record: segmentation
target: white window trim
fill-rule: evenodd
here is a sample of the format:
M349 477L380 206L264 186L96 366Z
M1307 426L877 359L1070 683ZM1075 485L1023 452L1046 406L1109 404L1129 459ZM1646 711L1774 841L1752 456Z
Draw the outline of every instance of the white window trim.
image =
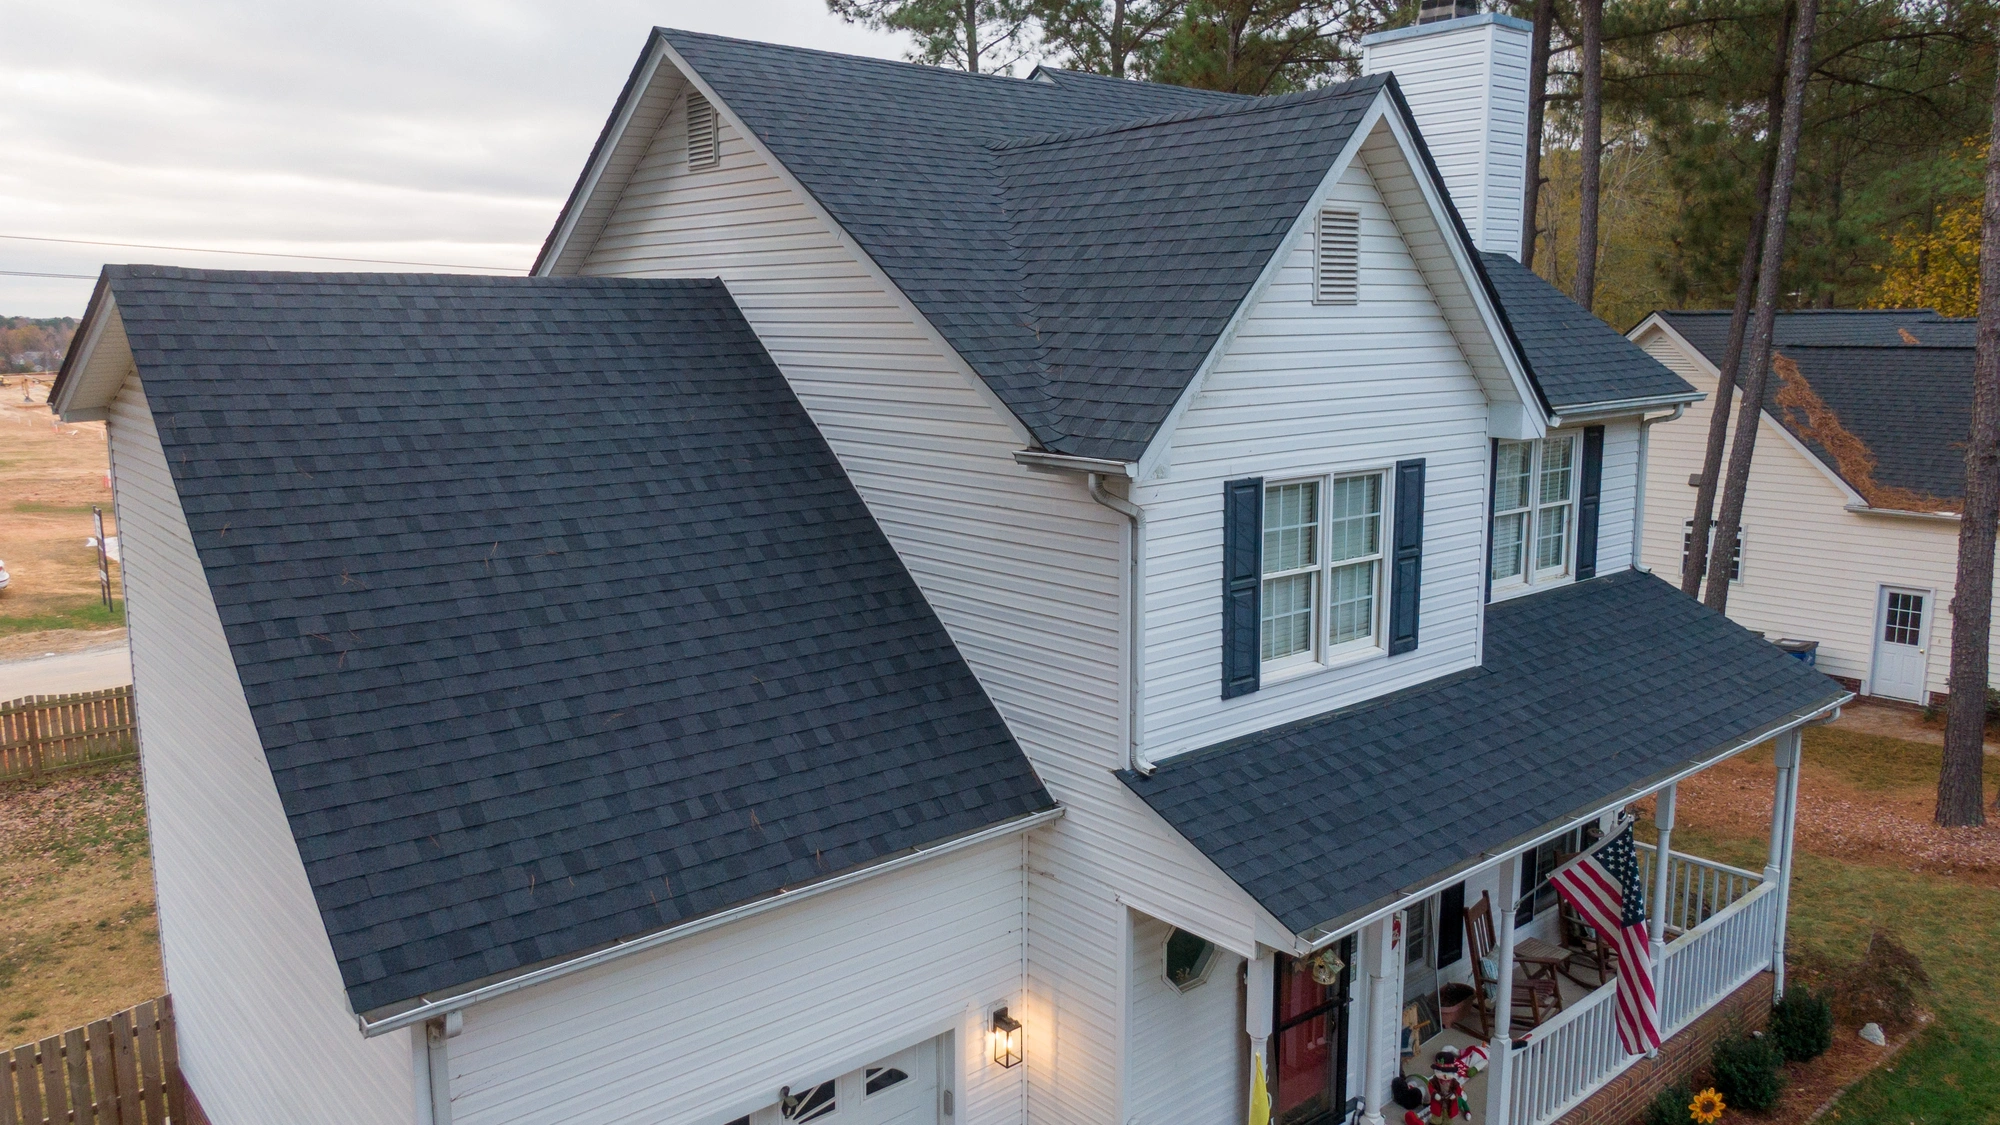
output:
M1577 512L1579 508L1582 464L1581 431L1551 431L1546 437L1522 442L1503 441L1502 444L1528 444L1533 451L1529 468L1529 502L1525 508L1510 509L1504 513L1492 509L1487 522L1487 566L1490 572L1494 537L1499 515L1525 512L1527 516L1522 542L1522 571L1520 575L1492 579L1490 601L1495 602L1541 590L1558 587L1575 582L1575 563L1578 544ZM1539 502L1542 454L1545 442L1567 439L1572 447L1568 501L1562 505L1544 505ZM1563 564L1558 567L1538 569L1535 562L1540 513L1545 509L1564 505L1569 513Z
M1298 573L1314 573L1313 615L1309 632L1313 642L1307 651L1261 662L1260 679L1265 686L1386 657L1389 546L1393 535L1395 473L1393 463L1331 468L1319 473L1266 478L1265 491L1289 485L1315 483L1319 486L1314 567L1260 576L1260 600L1263 581ZM1332 485L1335 480L1372 475L1380 479L1377 551L1371 556L1331 561L1330 554L1331 523L1328 507ZM1366 561L1375 562L1375 586L1370 637L1336 645L1329 644L1331 579L1333 569Z
M1747 528L1739 523L1736 536L1734 568L1736 573L1730 579L1730 586L1740 586L1743 581L1743 575L1747 562ZM1686 572L1689 553L1692 543L1693 518L1683 520L1683 555L1679 573L1684 576ZM1704 561L1713 545L1713 529L1717 521L1711 520L1711 532L1707 539L1703 555Z

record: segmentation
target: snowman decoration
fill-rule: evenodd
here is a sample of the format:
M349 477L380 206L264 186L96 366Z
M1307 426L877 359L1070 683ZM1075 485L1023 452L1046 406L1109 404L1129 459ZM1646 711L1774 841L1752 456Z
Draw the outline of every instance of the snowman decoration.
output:
M1457 1049L1447 1046L1439 1050L1431 1065L1431 1075L1426 1084L1428 1095L1428 1125L1442 1125L1449 1122L1470 1122L1471 1111L1465 1088L1470 1069L1460 1058Z

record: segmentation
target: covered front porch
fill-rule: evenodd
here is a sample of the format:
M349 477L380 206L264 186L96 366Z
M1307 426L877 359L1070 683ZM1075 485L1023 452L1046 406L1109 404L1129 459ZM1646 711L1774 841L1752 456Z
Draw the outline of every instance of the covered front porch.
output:
M1235 1037L1245 1107L1261 1061L1273 1121L1283 1125L1404 1124L1391 1090L1399 1074L1425 1078L1440 1047L1483 1048L1488 1063L1468 1084L1477 1125L1550 1125L1644 1058L1621 1046L1612 960L1546 883L1549 874L1650 800L1654 816L1632 840L1649 939L1623 947L1651 973L1665 1056L1688 1057L1675 1040L1766 972L1780 992L1802 727L1829 719L1850 696L1824 677L1647 576L1620 576L1489 610L1486 661L1474 676L1438 683L1171 763L1126 783L1238 882L1292 938L1244 948L1241 1032ZM1674 849L1675 800L1679 783L1765 742L1774 745L1769 846L1761 871L1735 867ZM1150 1039L1134 1004L1135 1060L1184 1043L1184 1033ZM1163 1082L1221 1080L1183 1051ZM1170 1004L1156 1009L1169 1021L1184 1015Z

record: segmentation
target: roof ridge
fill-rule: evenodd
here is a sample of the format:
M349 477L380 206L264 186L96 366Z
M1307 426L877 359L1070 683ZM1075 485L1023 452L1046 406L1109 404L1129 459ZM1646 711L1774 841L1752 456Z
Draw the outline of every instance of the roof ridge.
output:
M104 275L113 279L215 281L305 282L336 285L378 285L391 282L410 284L502 284L549 287L695 288L721 285L719 277L669 277L545 276L535 275L371 271L308 271L197 267L152 263L109 263L103 266Z
M1350 80L1330 86L1280 95L1250 96L1250 101L1212 107L1192 108L1161 115L1108 125L1093 126L1047 134L1005 139L987 142L986 148L996 152L1016 150L1083 139L1201 119L1218 118L1345 96L1386 85L1387 75L1373 75Z
M740 44L759 48L854 62L877 64L887 67L967 79L990 79L1043 88L1049 85L1027 78L987 71L968 71L941 65L895 59L728 36L660 25L654 25L654 35L676 35L726 43Z

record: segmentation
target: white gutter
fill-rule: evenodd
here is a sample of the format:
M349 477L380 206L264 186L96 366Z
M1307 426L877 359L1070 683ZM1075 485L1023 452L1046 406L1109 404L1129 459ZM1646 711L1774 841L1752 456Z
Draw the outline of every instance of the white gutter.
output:
M1645 526L1645 503L1648 481L1647 474L1650 428L1657 423L1675 421L1684 415L1687 403L1675 404L1670 414L1652 418L1640 417L1636 473L1634 517L1630 566L1634 571L1647 572L1642 560L1643 541Z
M373 1037L467 1009L479 1003L718 928L943 855L1029 830L1065 815L1061 806L1013 819L929 845L920 846L866 866L774 894L659 931L629 939L488 983L422 1000L415 1005L371 1020L367 1013L356 1017L364 1037Z
M1678 412L1690 404L1706 399L1706 393L1682 393L1580 405L1551 418L1550 429L1582 422L1624 416L1658 409L1675 408Z
M1062 472L1082 472L1130 479L1136 477L1138 467L1135 463L1054 453L1040 450L1021 449L1014 452L1013 456L1017 463L1027 467Z
M1555 838L1720 763L1766 741L1821 720L1830 721L1839 714L1841 706L1857 697L1845 692L1838 698L1744 739L1731 748L1698 763L1630 787L1612 798L1530 834L1506 843L1467 864L1363 910L1362 914L1330 920L1297 935L1307 951L1316 951L1368 925L1498 865L1512 855Z
M1933 512L1876 507L1862 503L1850 503L1843 506L1844 510L1852 513L1945 522L1961 522L1962 514L1958 512Z

